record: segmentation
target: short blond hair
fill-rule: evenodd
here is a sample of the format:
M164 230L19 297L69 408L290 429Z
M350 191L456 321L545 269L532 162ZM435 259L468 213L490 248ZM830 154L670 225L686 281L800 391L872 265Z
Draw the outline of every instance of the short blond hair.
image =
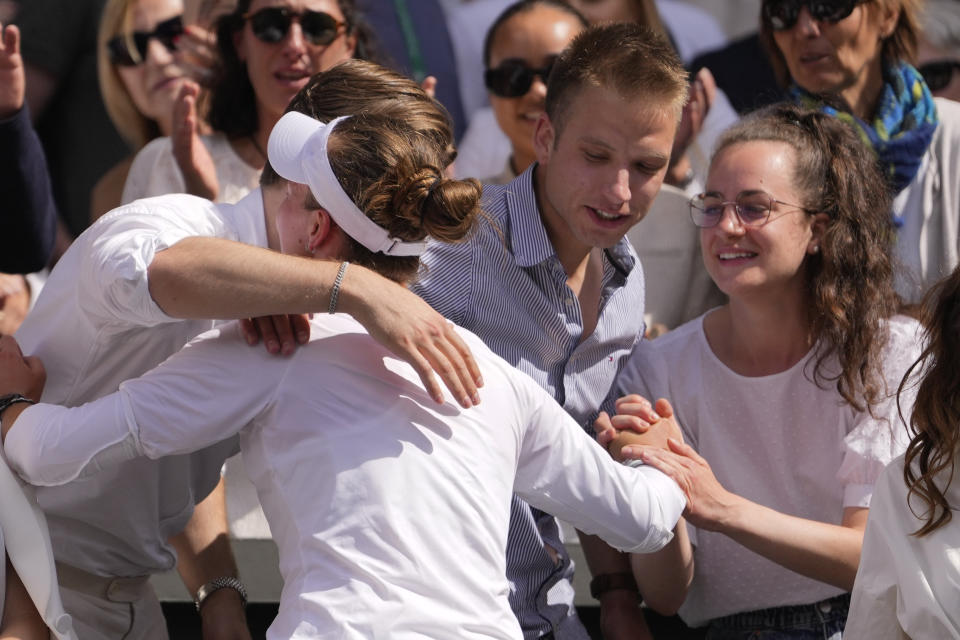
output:
M102 13L97 38L97 67L100 90L106 109L114 125L125 140L137 150L154 138L160 135L160 129L158 123L144 115L135 104L116 67L110 60L107 44L110 39L116 36L132 33L132 10L137 0L107 0Z

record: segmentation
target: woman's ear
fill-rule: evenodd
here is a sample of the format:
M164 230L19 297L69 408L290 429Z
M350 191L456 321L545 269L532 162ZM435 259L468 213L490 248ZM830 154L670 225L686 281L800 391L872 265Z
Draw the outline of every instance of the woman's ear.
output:
M235 51L237 58L240 62L245 63L246 61L246 51L243 45L244 41L244 33L245 27L241 27L240 29L234 30L232 34L234 51Z
M336 250L331 251L331 249L338 249L334 231L338 228L327 210L323 208L319 208L311 212L311 219L309 224L306 249L313 255L319 254L323 257L332 257L336 256Z
M811 225L811 238L806 251L811 254L815 254L819 252L822 239L828 225L830 219L828 214L823 212L818 212L812 216Z
M893 6L898 3L887 2L889 3L879 3L874 6L876 10L880 11L879 20L879 32L882 40L891 36L895 30L899 19L901 10L899 6Z

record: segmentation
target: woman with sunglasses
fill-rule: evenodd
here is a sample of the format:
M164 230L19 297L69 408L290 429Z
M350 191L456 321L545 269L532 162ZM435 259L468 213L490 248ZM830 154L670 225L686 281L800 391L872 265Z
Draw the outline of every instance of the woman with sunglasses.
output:
M135 153L111 168L98 182L91 193L91 216L92 220L120 205L122 191L136 152L156 137L170 135L173 129L174 107L178 95L186 80L203 80L214 61L210 34L196 25L185 26L183 19L184 6L181 0L108 0L104 7L99 28L97 56L99 84L105 105L113 123Z
M960 102L960 4L954 0L926 0L922 13L923 19L917 54L918 68L933 95Z
M521 0L508 6L496 19L487 32L483 45L484 82L488 92L490 108L480 110L474 117L463 141L455 168L458 174L479 172L487 183L507 184L534 162L533 136L535 124L544 110L547 78L553 62L573 38L588 26L586 19L563 0Z
M873 487L884 465L904 450L906 439L895 396L900 379L919 353L918 323L896 313L890 241L889 197L878 169L862 160L867 150L846 125L822 113L783 104L757 113L723 134L709 170L705 193L691 199L690 214L700 231L703 263L729 302L655 340L642 343L621 377L620 391L633 394L619 400L617 417L599 419L600 442L609 443L615 429L646 428L655 420L648 401L665 397L673 405L685 444L675 439L666 450L633 445L639 435L622 430L610 447L616 456L640 459L674 476L681 469L694 475L687 485L689 526L662 554L634 557L634 573L645 602L663 614L677 611L690 626L708 625L707 638L838 638L844 625ZM903 415L910 415L912 394L899 397ZM658 400L656 409L667 418L673 412L668 402ZM674 422L666 419L652 433Z
M896 228L896 254L898 258L897 290L907 303L917 302L927 288L952 270L960 256L960 105L932 97L922 77L913 66L917 48L919 0L835 0L829 3L810 0L764 0L762 5L761 36L770 51L773 68L797 102L809 108L817 108L846 122L873 148L894 198L892 212Z
M123 192L123 203L144 197L179 192L187 192L221 202L235 202L257 186L260 172L266 160L265 152L268 135L291 99L313 74L327 69L354 56L363 57L371 44L371 37L363 26L354 0L240 0L232 12L217 20L216 35L219 65L211 90L207 115L213 134L198 136L193 96L187 98L190 108L178 122L175 137L157 140L142 151L134 163Z

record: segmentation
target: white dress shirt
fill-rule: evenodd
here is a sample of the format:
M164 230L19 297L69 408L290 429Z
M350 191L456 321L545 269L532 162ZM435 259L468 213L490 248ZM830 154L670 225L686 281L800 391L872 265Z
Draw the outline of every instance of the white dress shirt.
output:
M536 383L490 352L476 336L461 330L484 375L483 403L470 410L431 401L414 370L378 344L350 316L336 315L312 320L311 342L286 359L247 347L234 324L208 332L142 378L125 382L118 393L73 410L45 404L26 409L8 435L5 448L12 466L35 484L60 483L142 454L155 458L190 451L228 437L240 430L246 469L258 491L277 543L284 584L279 613L268 633L268 638L521 638L520 628L508 604L505 557L511 493L626 551L650 552L666 544L686 501L676 485L653 468L633 469L616 464Z
M926 522L914 514L925 514L926 504L915 497L908 503L904 474L904 458L900 457L891 463L877 482L863 543L859 569L854 586L844 638L851 640L898 640L915 639L960 640L960 521L956 510L960 502L960 483L956 472L948 486L949 476L941 475L937 481L954 511L952 520L925 536L912 535Z
M103 216L74 242L52 273L35 306L16 335L24 353L41 357L48 375L42 401L77 406L117 390L120 383L153 368L193 338L214 325L212 320L181 320L167 315L155 304L148 290L147 269L156 253L189 236L213 236L266 247L266 233L260 191L256 191L236 205L215 205L206 200L186 195L173 195L137 201ZM38 502L46 513L56 559L95 574L107 576L137 576L171 569L176 557L166 538L181 531L192 514L193 506L217 484L223 460L236 448L236 441L223 443L191 455L128 463L67 486L37 490Z

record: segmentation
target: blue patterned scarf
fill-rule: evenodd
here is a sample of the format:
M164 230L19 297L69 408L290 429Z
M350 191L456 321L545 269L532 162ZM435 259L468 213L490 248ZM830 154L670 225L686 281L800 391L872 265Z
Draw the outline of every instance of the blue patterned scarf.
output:
M939 121L936 107L931 94L918 71L908 64L900 63L894 66L885 66L884 73L885 82L872 123L865 122L848 112L842 111L826 104L822 98L806 91L795 85L790 88L790 94L794 101L807 108L816 109L833 116L853 126L863 141L875 150L895 195L904 189L915 177Z

